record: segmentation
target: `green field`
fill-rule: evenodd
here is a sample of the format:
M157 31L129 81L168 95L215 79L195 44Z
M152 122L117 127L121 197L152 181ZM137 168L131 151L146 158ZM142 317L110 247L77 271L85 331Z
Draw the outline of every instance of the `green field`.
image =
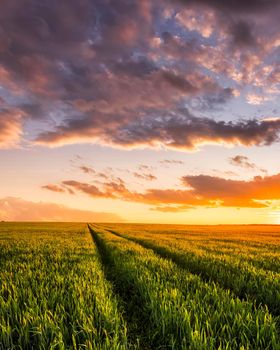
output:
M32 224L0 223L0 349L156 349L221 349L280 349L280 226L193 226L106 224L42 223Z

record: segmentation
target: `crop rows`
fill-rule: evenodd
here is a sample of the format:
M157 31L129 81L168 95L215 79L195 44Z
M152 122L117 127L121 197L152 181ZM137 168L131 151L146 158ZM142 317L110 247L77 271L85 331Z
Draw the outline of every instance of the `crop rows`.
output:
M5 224L5 231L2 224L1 229L0 316L0 348L4 350L15 349L127 349L126 325L118 308L118 304L110 285L105 278L98 254L88 231L85 231L85 225L42 225L36 228L23 226L21 227Z
M111 267L116 275L119 286L128 297L128 304L142 304L141 316L143 324L147 325L146 340L155 350L164 347L170 349L279 349L279 339L276 328L276 321L267 310L255 308L254 303L242 301L234 296L231 292L223 289L213 283L205 283L199 276L191 274L180 268L169 259L161 258L150 249L143 248L138 244L101 228L95 225L91 230L103 254L106 255Z
M165 349L178 350L238 350L280 350L279 321L279 256L278 235L272 232L266 241L258 231L259 236L255 241L247 236L243 239L240 233L234 231L232 240L228 234L210 235L199 228L189 234L178 227L152 226L61 224L16 224L0 223L0 350L54 349L159 350ZM245 253L246 242L250 252L248 260L241 258ZM266 267L259 266L255 261L268 261ZM241 257L233 255L233 249L242 252ZM272 258L265 260L266 255ZM260 256L256 253L259 248Z
M280 316L280 274L276 272L259 268L248 262L241 259L233 254L224 256L198 250L196 245L180 239L179 244L173 237L165 239L161 239L156 235L135 231L131 231L117 227L117 231L111 228L110 231L138 243L147 248L152 249L161 256L172 260L179 265L190 272L198 275L206 281L212 281L219 284L223 288L231 290L237 296L242 299L254 300L258 305L267 306L271 312L276 316ZM274 260L275 269L280 266L280 258Z

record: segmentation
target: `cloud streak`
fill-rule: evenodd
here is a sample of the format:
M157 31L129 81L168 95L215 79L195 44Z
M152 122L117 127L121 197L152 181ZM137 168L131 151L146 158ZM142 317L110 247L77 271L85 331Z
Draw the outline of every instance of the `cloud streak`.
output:
M251 170L255 170L260 171L264 173L268 173L267 172L266 170L259 167L253 162L250 161L248 157L242 155L239 155L229 158L230 162L232 165L247 169Z
M166 159L158 162L161 164L164 165L183 165L184 163L183 161L170 159Z
M152 181L157 179L158 178L154 175L150 173L144 173L136 172L132 172L133 176L139 179L147 181Z
M59 127L56 131L44 133L40 135L37 141L42 144L53 145L57 145L69 142L81 142L98 141L110 145L126 148L149 147L163 147L175 149L189 150L193 150L204 144L219 144L232 145L255 146L271 145L273 143L279 141L280 123L280 119L270 120L244 120L233 123L233 122L216 121L209 118L197 118L191 115L187 111L181 112L179 110L177 115L166 115L156 119L152 116L143 118L132 123L130 122L126 125L122 124L117 126L115 121L112 128L108 124L105 128L95 125L95 122L89 119L78 122L72 119L67 126Z
M49 185L44 185L43 184L42 189L45 189L53 192L62 193L66 192L65 189L57 185L51 184L47 184Z
M65 221L72 222L118 222L123 221L122 218L115 214L102 212L96 212L76 209L61 205L50 203L41 202L37 203L31 201L27 201L20 198L8 197L0 199L0 220L11 221L54 221L61 222Z

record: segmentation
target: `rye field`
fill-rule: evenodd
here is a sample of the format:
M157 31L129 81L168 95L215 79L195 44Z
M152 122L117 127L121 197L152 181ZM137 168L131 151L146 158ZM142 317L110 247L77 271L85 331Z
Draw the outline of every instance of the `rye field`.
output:
M230 349L280 349L280 226L202 226L60 223L0 223L0 350L15 349L103 349L114 350L137 349L141 350L184 349L199 350Z

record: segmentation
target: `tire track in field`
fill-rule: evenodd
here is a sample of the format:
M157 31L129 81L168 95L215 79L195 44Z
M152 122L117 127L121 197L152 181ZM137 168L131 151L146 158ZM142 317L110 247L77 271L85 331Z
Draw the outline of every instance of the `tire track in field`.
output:
M279 330L280 328L280 322L279 305L275 306L273 303L273 299L270 303L263 300L251 291L245 290L246 286L241 288L239 292L228 286L226 286L216 278L210 274L205 270L196 268L195 266L192 267L187 264L187 262L181 254L177 254L171 251L167 247L158 246L148 241L142 240L135 237L129 237L125 234L122 234L116 231L106 228L101 228L117 236L128 240L138 244L146 249L150 249L156 254L162 258L170 260L180 267L195 275L198 275L203 281L208 282L214 282L222 288L231 290L234 296L238 297L242 300L247 301L245 300L256 302L257 307L268 307L271 314L279 318Z
M130 291L124 290L121 286L117 276L117 272L115 271L114 264L106 252L105 244L92 227L93 225L88 224L88 228L94 243L98 250L101 262L104 268L105 279L111 283L113 291L117 296L117 297L120 302L120 308L122 312L127 325L127 329L128 341L131 345L128 349L141 350L152 350L151 348L145 339L141 316L141 309L134 304L131 303L131 299L129 295Z

